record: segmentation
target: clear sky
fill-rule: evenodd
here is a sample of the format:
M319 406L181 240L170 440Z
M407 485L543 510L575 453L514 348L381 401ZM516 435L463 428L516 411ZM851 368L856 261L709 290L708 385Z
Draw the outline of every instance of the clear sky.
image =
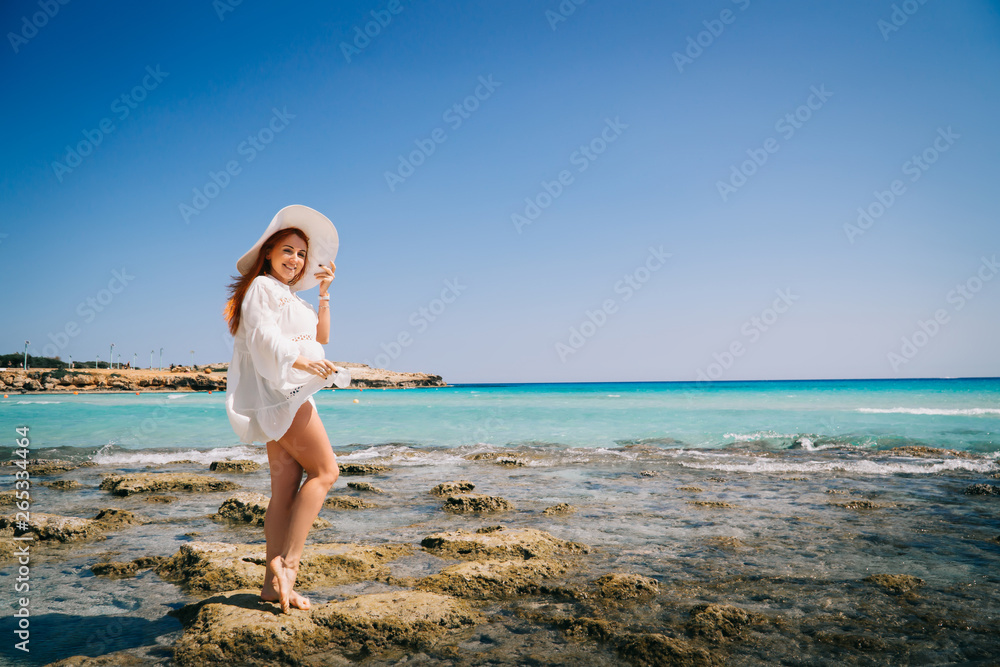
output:
M150 350L164 348L164 364L230 360L232 345L221 312L235 264L282 206L299 202L325 212L341 233L328 358L440 374L449 382L1000 376L1000 201L996 196L1000 142L1000 3L975 0L801 2L796 0L432 2L274 2L225 0L171 3L11 0L0 7L3 150L0 171L0 256L5 276L0 351L45 354L106 360L112 341L124 360L149 365Z

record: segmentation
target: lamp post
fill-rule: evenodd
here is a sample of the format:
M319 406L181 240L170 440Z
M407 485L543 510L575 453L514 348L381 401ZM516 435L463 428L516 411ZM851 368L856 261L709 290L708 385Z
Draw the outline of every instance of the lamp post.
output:
M99 369L99 363L100 359L99 355L96 355L95 369Z
M134 369L136 366L136 362L137 354L135 353L133 353L133 357L132 368Z
M159 366L158 370L162 370L162 363L163 347L159 348Z
M192 369L194 369L194 350L192 350L190 351L192 362Z
M150 358L149 369L152 370L153 356L155 351L151 349L150 354Z
M26 371L28 370L27 359L27 350L28 346L31 342L27 340L25 341L24 356L24 370Z
M109 364L109 369L110 371L113 367L114 361L114 352L115 344L111 343L110 347Z
M69 368L72 369L73 367L72 355L69 355Z

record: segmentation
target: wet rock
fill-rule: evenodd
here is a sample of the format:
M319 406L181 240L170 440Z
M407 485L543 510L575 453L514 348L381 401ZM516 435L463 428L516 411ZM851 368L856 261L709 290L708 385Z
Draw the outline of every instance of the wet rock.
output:
M568 514L576 512L576 508L568 503L558 503L557 505L551 506L543 510L542 514L550 516Z
M138 473L121 475L107 475L100 484L100 489L109 491L118 496L127 496L139 493L146 493L169 490L174 491L205 492L214 491L227 491L239 488L237 484L205 475L182 473Z
M294 609L288 614L283 614L275 603L259 600L259 589L228 591L170 613L180 618L185 627L183 635L174 646L174 661L182 667L206 667L224 664L247 666L300 665L304 657L328 645L329 630L314 623L311 612Z
M909 575L876 574L865 578L863 581L877 586L886 592L896 594L900 594L907 593L923 585L924 581L922 579Z
M135 564L136 568L140 570L145 569L156 568L161 564L168 560L168 558L163 556L143 556L133 560L132 563Z
M532 558L587 553L590 549L584 545L559 539L546 532L534 529L504 530L486 533L470 532L461 530L431 534L422 540L421 546L437 555L449 556L469 560L506 560L514 558L527 559Z
M527 465L527 462L519 458L507 457L497 457L494 461L495 464L505 467L523 467Z
M30 532L39 540L48 540L62 542L68 542L104 538L104 528L98 523L91 519L64 516L35 512L31 512L29 525L25 527L18 527L18 522L9 516L0 516L0 528L13 528L16 537Z
M733 509L738 508L738 506L724 501L688 501L687 504L703 508L724 509Z
M41 485L50 488L58 490L75 490L85 487L81 483L75 480L54 480L56 481L45 482L41 482Z
M16 493L14 490L8 490L6 491L0 491L0 506L12 506L17 502Z
M831 503L832 506L856 510L870 510L881 509L894 506L890 504L881 504L868 500L859 499L843 503Z
M82 467L94 467L96 464L92 462L78 462L55 459L29 459L25 462L27 466L26 469L32 477L58 475ZM14 459L0 463L0 465L13 465L19 467L23 459Z
M815 640L822 643L849 649L860 651L884 651L889 648L887 643L876 637L867 635L844 633L840 633L828 631L817 631L814 636Z
M642 477L654 477L662 474L658 471L650 470L643 470L638 473Z
M686 630L693 636L702 636L714 641L739 638L745 636L746 629L752 625L763 623L766 619L761 615L730 605L708 604L701 604L691 608L689 621L685 625Z
M229 460L225 461L213 461L210 465L210 471L225 473L249 473L258 471L262 468L262 464L249 460Z
M1000 485L987 484L983 483L973 484L965 489L964 493L968 495L1000 495Z
M430 490L431 495L446 496L470 492L474 490L475 486L472 482L464 481L458 481L446 482L439 484Z
M73 656L50 663L44 667L142 667L149 664L148 660L125 650L94 657L90 657L81 655Z
M831 495L848 495L852 493L852 491L848 489L827 489L824 493Z
M461 601L449 596L423 591L402 591L364 595L348 600L326 604L313 611L312 618L316 623L328 629L330 640L351 652L374 653L391 645L400 645L419 649L431 646L447 631L474 625L482 621L482 617Z
M747 545L738 538L731 536L713 536L705 539L704 542L708 545L715 548L734 551L747 547Z
M367 492L377 494L385 494L384 490L376 486L366 482L347 482L348 487L361 492Z
M467 513L508 511L514 509L513 504L501 497L478 494L465 494L448 496L443 507L445 511L456 513Z
M193 542L181 546L173 557L156 566L155 571L165 579L179 583L188 591L213 592L232 590L240 588L259 588L263 585L266 549L265 544L241 545L222 543ZM303 588L319 585L335 585L367 580L386 580L391 572L384 564L413 552L409 544L366 545L346 544L317 544L305 546L297 579L297 587Z
M99 524L104 529L110 531L133 525L144 523L144 519L130 511L114 508L104 508L95 516L94 521Z
M703 492L702 488L694 486L682 486L677 489L681 491L697 493Z
M339 463L338 466L341 475L371 475L383 473L388 471L389 467L384 465L367 463L366 464L354 463Z
M133 562L103 562L98 563L91 567L91 571L97 576L106 576L112 578L126 578L135 576L138 571L137 565Z
M469 561L447 567L439 573L418 581L416 587L420 589L434 591L463 598L480 599L501 599L536 594L542 589L542 582L565 572L566 566L553 561L539 558L534 558L527 560L499 561L495 560L481 561Z
M707 650L693 646L685 641L654 633L645 634L627 634L620 639L617 646L618 653L628 662L641 667L701 667L715 664Z
M502 525L494 525L490 526L485 526L478 528L475 532L478 534L486 534L501 531L506 529L506 526Z
M179 500L178 496L164 495L150 495L143 498L146 502L168 504Z
M959 458L974 458L970 453L956 450L923 446L912 445L893 448L885 451L885 454L895 456L927 457L934 458L942 458L947 456Z
M598 578L594 582L603 597L619 600L632 600L653 597L659 592L659 584L656 580L636 574L628 573L611 573Z
M270 499L262 494L250 492L241 492L232 496L223 502L216 514L212 515L213 520L229 521L248 524L254 526L263 527L267 509ZM325 528L331 524L326 520L318 517L312 524L312 528Z
M362 499L349 496L328 496L324 502L323 507L328 509L355 510L368 509L377 506Z

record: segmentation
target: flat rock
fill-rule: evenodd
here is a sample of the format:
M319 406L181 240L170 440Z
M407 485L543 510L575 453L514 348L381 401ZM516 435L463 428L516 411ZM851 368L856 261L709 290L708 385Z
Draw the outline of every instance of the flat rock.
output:
M106 576L112 578L128 578L136 575L139 569L135 562L103 562L95 564L91 567L91 571L97 576Z
M56 481L42 482L40 485L58 490L74 490L84 488L84 485L75 480L54 480Z
M0 516L0 528L14 528L14 534L18 536L28 533L34 534L35 539L68 542L104 538L105 527L92 519L65 516L35 512L31 512L29 525L26 530L17 527L17 522L9 516Z
M240 486L232 482L205 475L186 473L137 473L121 475L107 475L100 484L100 489L110 491L117 496L127 496L139 493L148 493L162 491L185 491L194 492L227 491L236 489Z
M708 650L694 646L683 640L669 637L656 633L646 633L644 634L625 634L618 642L617 649L619 654L631 664L644 667L702 667L716 664Z
M266 512L270 499L262 494L250 492L241 492L232 496L223 502L216 514L212 515L212 519L247 524L259 527L263 527ZM327 520L317 517L312 524L312 528L324 528L331 525Z
M425 578L417 582L416 587L423 590L430 590L462 598L481 599L503 599L540 593L544 580L552 579L566 571L566 566L557 562L540 558L533 558L528 560L486 561L469 561L449 566L437 574Z
M465 494L447 496L443 510L454 513L473 513L507 511L515 509L513 504L501 497L478 494Z
M14 490L7 490L5 491L0 491L0 506L12 506L17 502L16 493Z
M431 495L446 496L472 492L476 485L469 481L458 481L444 482L433 487L430 491Z
M323 507L327 509L340 509L353 510L368 509L377 506L362 499L349 496L328 496L324 502Z
M620 600L632 600L653 597L659 592L659 584L656 580L633 573L611 573L601 577L594 581L602 597Z
M346 486L357 491L378 494L385 494L384 490L372 484L365 482L348 482Z
M328 603L312 611L313 620L330 631L330 640L351 652L361 651L373 653L392 645L400 645L418 649L430 646L447 631L477 624L484 619L461 601L449 596L425 591L406 590L365 595L344 601Z
M371 475L383 473L388 471L389 467L381 464L339 463L338 467L341 475Z
M701 636L716 641L743 637L748 626L765 622L765 618L761 615L731 605L709 604L699 604L691 609L689 621L685 625L686 630L693 636Z
M970 495L1000 495L1000 485L980 483L978 484L972 484L965 489L964 493Z
M542 514L548 516L569 514L576 512L576 508L568 503L559 503L543 510Z
M865 578L863 582L874 584L888 593L899 594L906 593L923 585L925 581L914 576L902 574L898 575L888 574L876 574Z
M723 501L688 501L687 504L702 508L717 509L734 509L739 507L737 505Z
M210 465L210 471L225 473L249 473L258 471L262 468L262 464L249 460L229 460L225 461L213 461Z
M94 521L102 526L106 530L115 530L133 525L144 523L144 519L130 511L116 508L106 508L99 511L99 513L95 516Z
M82 467L92 467L97 464L89 461L83 462L78 462L54 459L29 459L25 461L27 470L32 477L58 475ZM14 465L25 460L17 458L12 460L4 461L1 465Z
M448 556L469 560L508 560L513 558L524 559L586 553L590 550L584 545L559 539L546 532L535 529L505 530L501 529L485 533L463 531L463 530L435 533L424 538L421 543L424 548L437 555Z
M181 546L176 554L155 567L155 571L163 578L178 583L188 591L215 592L246 588L259 588L263 585L266 549L264 544L253 545L203 542L192 542ZM319 544L305 546L296 583L298 589L316 585L334 585L369 580L386 580L391 572L384 564L412 552L412 546L405 544L365 545L348 544Z
M310 612L294 609L288 614L283 614L275 603L260 600L258 588L231 591L219 594L173 612L185 626L183 635L174 646L174 662L183 667L207 667L224 664L254 666L299 665L304 656L317 652L328 644L329 630L314 623Z
M859 499L843 503L829 503L833 506L849 509L858 510L871 510L882 509L894 506L890 504L882 504L876 503L870 500Z

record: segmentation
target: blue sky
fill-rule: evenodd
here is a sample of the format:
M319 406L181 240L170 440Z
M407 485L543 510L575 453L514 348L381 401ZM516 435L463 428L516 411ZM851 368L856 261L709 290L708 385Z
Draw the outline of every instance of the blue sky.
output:
M995 2L764 2L757 0L686 2L529 1L514 3L265 2L95 3L17 0L0 9L5 138L0 176L0 253L6 273L0 351L15 352L31 339L31 353L107 359L109 344L144 367L161 346L167 363L229 361L232 345L220 312L236 261L284 205L303 203L330 216L341 236L328 358L443 375L448 382L998 376L1000 209L995 193L1000 151L1000 5Z

